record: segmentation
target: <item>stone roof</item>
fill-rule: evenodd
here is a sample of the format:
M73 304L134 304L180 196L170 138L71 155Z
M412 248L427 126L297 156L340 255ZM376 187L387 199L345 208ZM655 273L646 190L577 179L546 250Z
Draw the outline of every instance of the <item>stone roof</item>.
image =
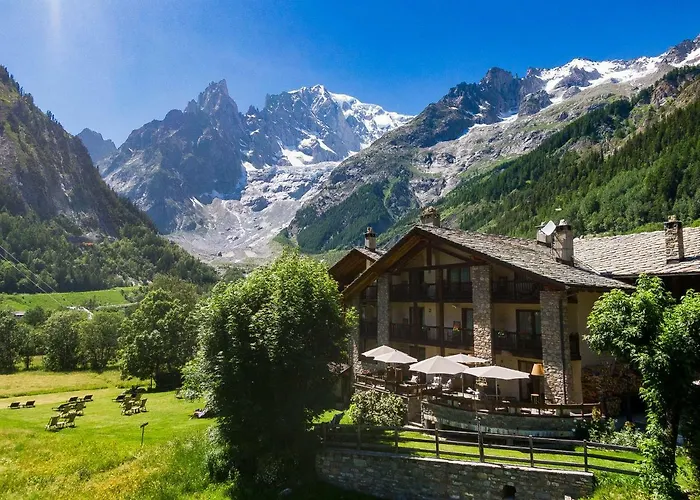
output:
M578 265L572 266L557 262L554 258L549 247L539 244L533 240L437 227L430 225L417 225L417 229L427 232L464 248L472 253L478 254L490 260L495 260L507 265L542 277L550 281L576 288L610 289L617 288L632 288L628 284L600 275Z
M700 274L700 228L683 228L683 235L685 260L675 263L667 263L665 249L665 235L663 230L651 232L605 237L590 237L578 238L574 240L574 253L576 261L597 273L610 276L629 277L637 276L644 273L655 275Z
M357 246L359 247L354 247L354 250L356 250L363 254L372 260L375 261L385 253L385 251L383 250L378 249L374 250L371 250L365 247L361 247Z

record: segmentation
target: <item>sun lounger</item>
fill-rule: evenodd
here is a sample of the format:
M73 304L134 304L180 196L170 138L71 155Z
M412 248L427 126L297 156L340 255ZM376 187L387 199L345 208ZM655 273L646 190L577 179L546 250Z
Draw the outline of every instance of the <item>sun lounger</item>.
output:
M330 428L334 428L338 426L344 415L344 411L339 413L335 414L331 421L330 420L329 426Z
M64 420L59 422L58 423L59 428L71 427L75 427L75 414L68 414L70 415L66 416Z
M82 399L82 402L86 403L89 402L94 402L93 397L91 394L87 394L89 395L85 395Z
M69 398L68 403L74 403L78 401L78 396L74 396L74 397Z
M55 411L62 412L64 412L70 409L71 405L68 403L63 403L58 406L59 407L51 408Z
M57 430L60 428L58 424L59 417L57 416L52 416L49 421L45 428L47 430L52 431Z
M10 409L17 409L21 408L21 406L20 402L12 402L9 406Z
M122 403L125 401L126 394L122 394L124 393L120 394L115 398L111 401Z
M35 400L31 400L26 402L25 402L23 406L25 408L34 408L35 406Z
M146 406L147 398L143 399L138 402L138 411L141 412L147 412Z
M122 403L121 412L122 415L130 415L133 413L132 402L130 401L126 401Z
M81 402L79 402L74 405L71 409L75 414L75 415L80 416L84 415L84 412L85 404Z

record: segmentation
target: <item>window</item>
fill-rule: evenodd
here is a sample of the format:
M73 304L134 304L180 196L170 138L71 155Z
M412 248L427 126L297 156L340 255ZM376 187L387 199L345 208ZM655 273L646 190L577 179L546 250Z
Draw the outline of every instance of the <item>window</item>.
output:
M473 315L473 309L469 308L462 308L462 324L465 331L473 331L474 326Z
M409 346L409 355L415 358L419 361L425 360L426 356L426 351L425 347L413 346Z
M541 330L540 311L522 310L517 310L516 313L517 333L525 335L541 335Z
M470 267L462 267L460 268L451 268L448 270L447 281L451 283L466 283L471 281L470 272Z

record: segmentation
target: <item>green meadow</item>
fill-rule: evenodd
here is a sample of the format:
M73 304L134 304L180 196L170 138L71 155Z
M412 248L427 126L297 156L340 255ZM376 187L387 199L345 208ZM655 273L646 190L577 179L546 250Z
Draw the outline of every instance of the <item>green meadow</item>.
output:
M70 306L80 306L90 301L100 306L119 305L127 304L128 302L122 293L128 291L134 290L130 286L110 289L93 291L77 292L53 293L23 294L0 294L0 308L15 311L25 311L28 309L39 306L45 309L50 310L64 308Z

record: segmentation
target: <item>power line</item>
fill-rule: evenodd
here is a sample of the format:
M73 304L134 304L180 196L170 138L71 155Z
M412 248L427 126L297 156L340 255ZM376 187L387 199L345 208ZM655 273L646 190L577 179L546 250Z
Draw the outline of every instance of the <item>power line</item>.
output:
M58 304L61 308L65 307L60 302L31 278L28 273L11 261L3 254L1 257L7 262L15 269L22 274L43 293L48 294L52 300ZM2 249L6 254L11 256L17 263L25 267L27 271L31 272L27 266L23 264L18 260L9 252L5 248L0 245L0 249ZM45 280L41 280L36 274L32 272L39 280L44 282L50 289L57 293Z
M4 251L6 255L9 255L17 264L22 265L26 268L28 272L32 273L35 278L39 281L43 282L45 286L55 293L58 293L49 283L42 279L39 275L35 273L19 260L10 252L4 247L0 243L0 249ZM48 292L43 291L47 294Z

